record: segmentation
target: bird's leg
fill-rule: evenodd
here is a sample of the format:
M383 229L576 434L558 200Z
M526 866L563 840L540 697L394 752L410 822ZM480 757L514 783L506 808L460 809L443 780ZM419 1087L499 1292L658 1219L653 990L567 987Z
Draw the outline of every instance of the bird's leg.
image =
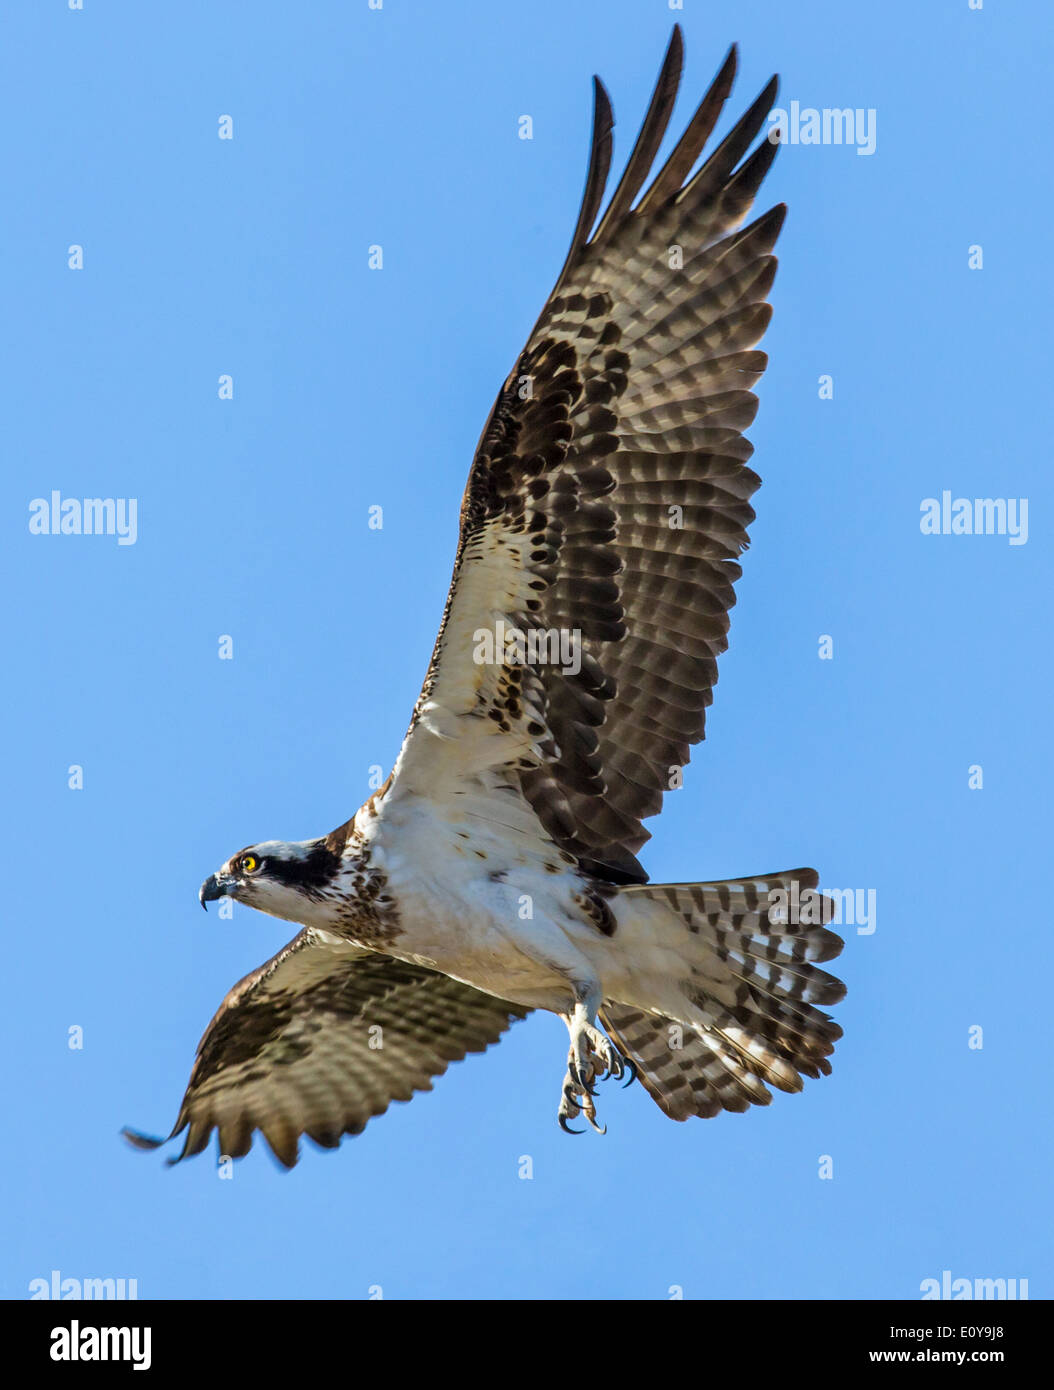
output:
M593 1129L600 1133L607 1132L596 1121L594 1082L612 1076L619 1078L625 1074L625 1064L620 1053L594 1023L601 1000L598 986L574 982L575 1002L572 1013L561 1015L568 1027L570 1039L567 1069L558 1116L559 1123L565 1131L575 1133L582 1132L568 1129L568 1122L583 1114Z

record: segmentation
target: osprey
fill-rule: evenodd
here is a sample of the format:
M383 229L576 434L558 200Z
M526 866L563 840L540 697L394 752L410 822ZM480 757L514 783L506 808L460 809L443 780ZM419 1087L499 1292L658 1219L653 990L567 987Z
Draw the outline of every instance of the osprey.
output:
M672 152L641 194L665 131L679 82L684 45L676 26L648 110L621 180L599 219L612 151L612 106L598 78L585 191L567 262L496 402L476 450L463 500L453 579L429 668L392 775L347 823L319 839L257 842L232 857L200 887L202 905L223 895L304 927L282 951L231 989L203 1036L171 1137L188 1130L179 1158L201 1152L215 1128L222 1155L244 1156L258 1128L283 1165L296 1163L301 1133L330 1148L470 1052L480 1052L534 1008L561 1015L571 1038L558 1112L562 1127L581 1115L596 1129L596 1082L634 1073L672 1119L745 1110L824 1072L841 1029L819 1008L844 996L844 985L816 965L837 955L844 943L824 926L832 911L809 868L717 882L650 885L636 855L648 836L641 819L654 815L703 733L758 485L742 431L754 420L775 258L783 205L742 226L777 147L768 137L753 145L775 98L776 78L693 174L731 88L737 64L734 46ZM168 1142L124 1131L141 1148Z

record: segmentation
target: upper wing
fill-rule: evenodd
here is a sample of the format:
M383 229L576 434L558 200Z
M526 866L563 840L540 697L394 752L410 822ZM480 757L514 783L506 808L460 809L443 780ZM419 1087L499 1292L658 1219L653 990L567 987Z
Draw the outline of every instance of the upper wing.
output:
M758 476L745 464L753 450L742 434L758 404L750 390L766 366L765 354L752 350L771 318L766 299L777 263L771 253L784 216L782 205L737 232L778 147L766 139L744 160L775 98L776 78L693 176L688 177L730 91L736 62L733 48L673 152L634 207L667 125L679 79L683 43L676 27L653 98L624 175L592 235L610 164L612 116L605 88L596 80L592 147L582 208L565 267L484 429L465 492L453 580L434 654L389 793L429 795L478 775L487 791L519 791L552 839L589 871L619 883L646 879L634 854L648 837L640 820L659 811L664 792L702 734L728 627Z
M431 970L355 947L329 934L306 928L275 956L232 988L203 1035L171 1138L190 1125L179 1159L201 1152L216 1126L221 1154L236 1158L248 1152L257 1127L279 1160L288 1167L295 1165L302 1132L324 1147L337 1147L343 1133L357 1134L394 1099L409 1101L416 1090L431 1090L431 1078L470 1052L481 1052L529 1010L494 997ZM139 1147L154 1148L165 1142L126 1129L123 1134Z

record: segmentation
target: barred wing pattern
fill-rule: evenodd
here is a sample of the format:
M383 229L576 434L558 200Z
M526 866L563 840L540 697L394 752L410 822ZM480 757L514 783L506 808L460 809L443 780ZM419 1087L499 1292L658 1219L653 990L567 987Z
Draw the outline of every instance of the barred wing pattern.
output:
M755 346L769 323L774 245L786 210L780 206L738 231L778 147L766 138L748 155L776 95L775 78L693 176L691 172L731 89L737 59L733 48L676 147L634 208L670 118L682 61L681 31L676 27L650 107L621 181L595 229L611 157L611 109L605 90L596 80L593 137L583 205L565 267L483 431L465 492L453 581L437 643L390 792L438 796L474 773L487 785L519 790L550 837L586 871L619 884L646 880L635 853L649 836L640 821L658 812L672 775L702 736L727 630L758 477L747 465L753 447L741 435L757 410L752 390L768 360ZM501 621L508 631L578 633L581 662L529 665L514 659L473 662L473 637Z
M176 1123L166 1140L154 1139L126 1129L123 1134L139 1148L156 1148L190 1126L178 1161L203 1151L214 1128L218 1128L220 1154L240 1158L250 1150L254 1130L260 1129L275 1156L288 1168L296 1164L301 1133L325 1148L337 1147L343 1133L357 1134L393 1100L409 1101L417 1091L432 1089L431 1079L470 1052L481 1052L529 1010L484 993L437 972L360 948L308 927L274 957L231 989L201 1040Z

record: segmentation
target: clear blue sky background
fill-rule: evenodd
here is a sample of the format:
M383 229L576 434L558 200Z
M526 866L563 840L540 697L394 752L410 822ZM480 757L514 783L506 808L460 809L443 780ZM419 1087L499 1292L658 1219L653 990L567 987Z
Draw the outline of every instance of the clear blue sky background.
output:
M0 59L4 127L2 523L6 637L4 807L3 1295L24 1298L33 1277L137 1277L141 1296L423 1296L692 1297L906 1297L930 1276L1029 1278L1032 1297L1051 1296L1050 859L1050 180L1047 172L1052 25L1045 3L706 3L537 0L524 5L337 2L151 5L56 0L10 7ZM554 1122L567 1033L555 1018L536 1017L328 1155L305 1143L300 1167L284 1176L261 1145L223 1182L205 1155L174 1170L121 1144L121 1124L167 1133L202 1029L229 986L293 934L243 907L226 923L198 908L198 883L243 843L327 832L367 795L369 766L391 767L425 668L448 582L462 484L483 419L561 265L582 191L594 70L613 94L620 169L678 16L688 43L677 134L733 38L743 52L734 116L779 69L784 105L876 108L877 152L803 145L782 150L758 209L789 201L754 461L765 482L707 737L644 854L653 879L722 877L816 863L826 885L877 890L877 931L848 937L838 970L850 984L834 1075L752 1114L673 1125L638 1087L601 1092L608 1137L565 1139ZM30 536L28 502L51 493L138 498L139 541ZM1029 541L920 535L919 502L947 488L957 495L1030 498ZM384 271L367 269L369 244L384 245ZM219 374L234 375L234 401L218 400ZM69 244L84 245L84 270L67 269ZM84 790L67 789L69 765L84 766ZM533 142L516 138L521 114L534 117Z

